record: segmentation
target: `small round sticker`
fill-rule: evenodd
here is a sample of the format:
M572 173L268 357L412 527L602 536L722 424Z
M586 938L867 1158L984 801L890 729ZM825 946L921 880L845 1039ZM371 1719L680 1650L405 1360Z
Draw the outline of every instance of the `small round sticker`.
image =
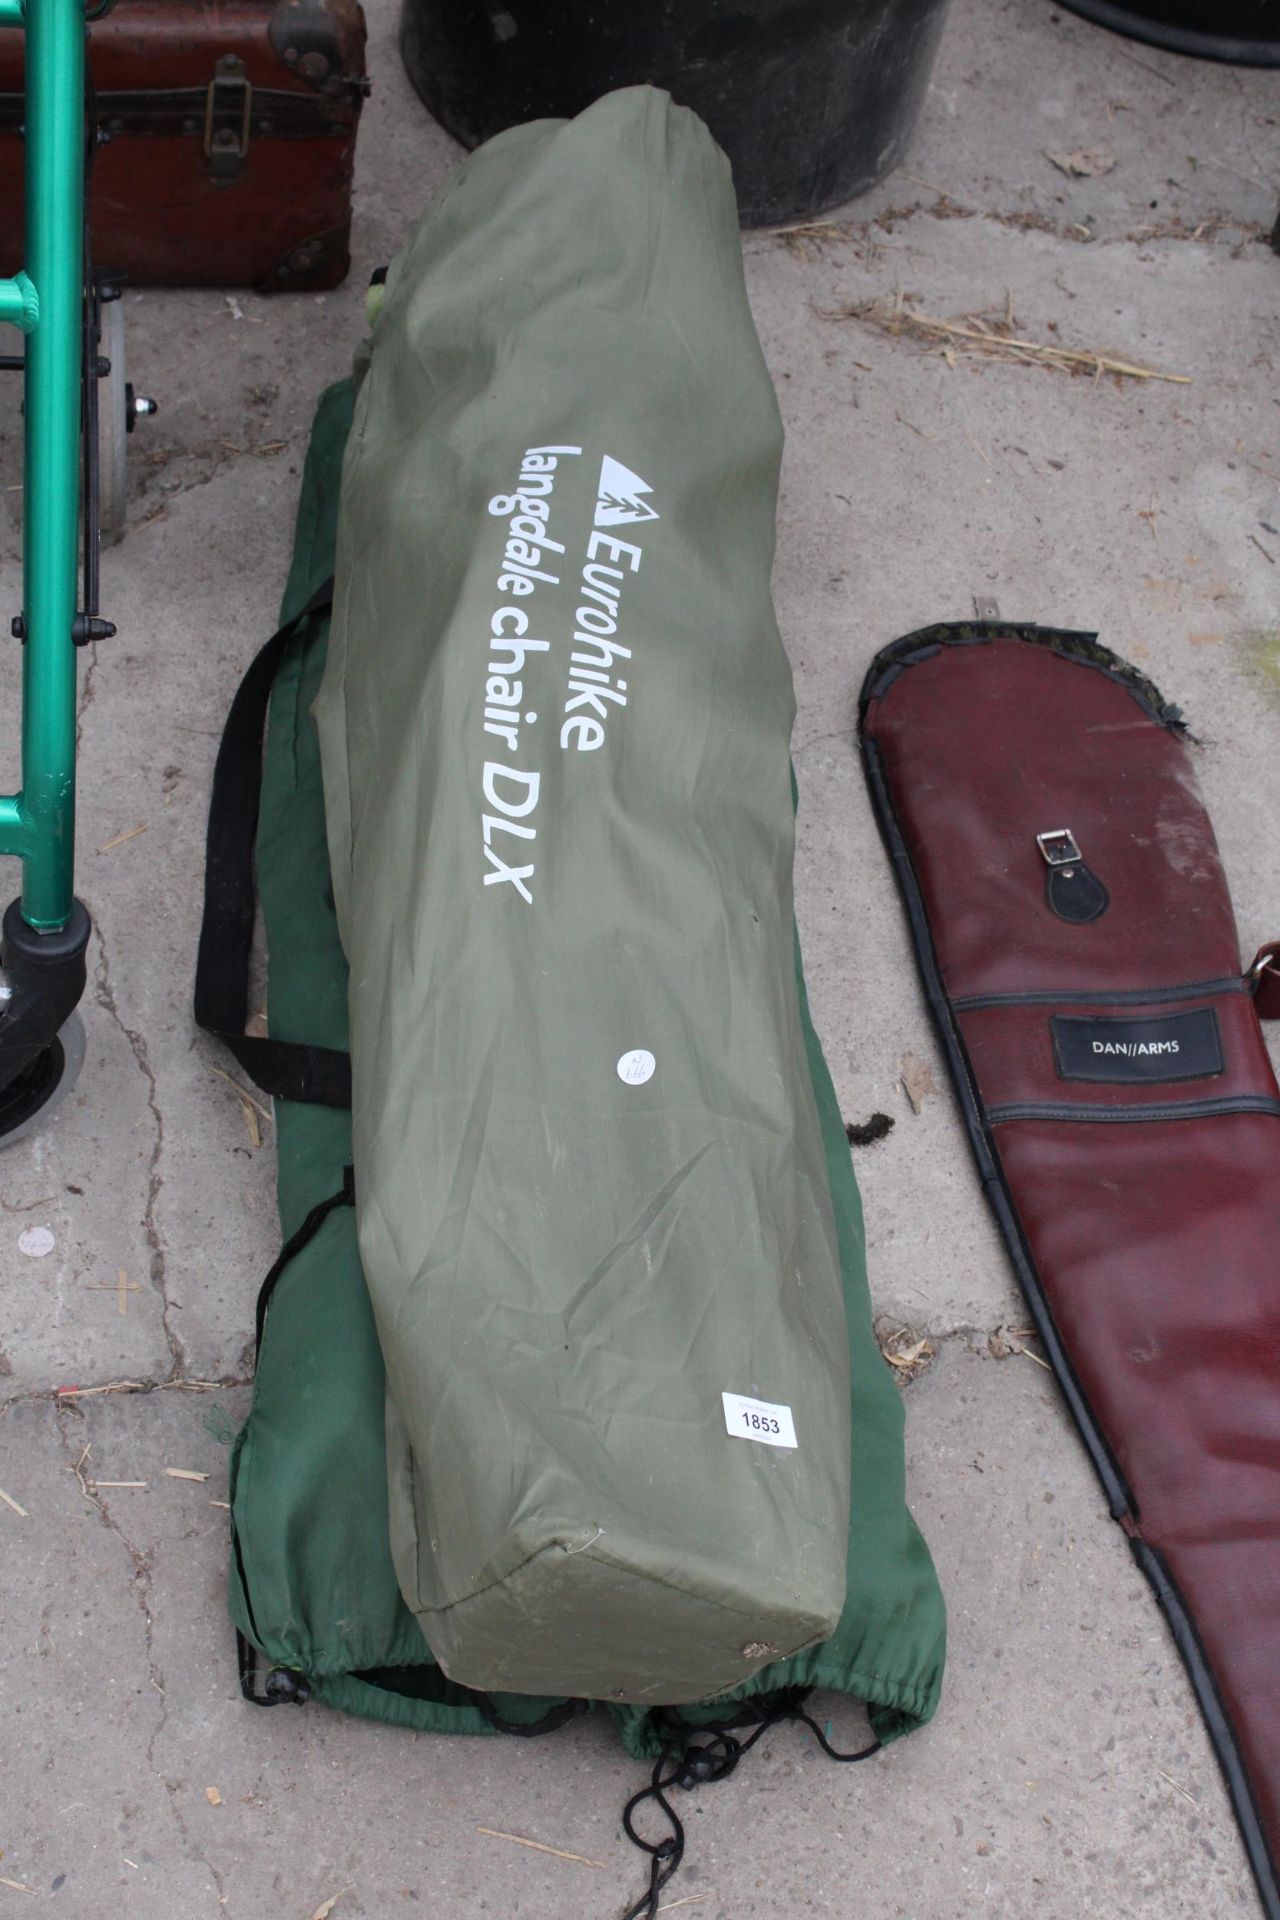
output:
M633 1086L643 1085L652 1078L656 1069L656 1059L652 1052L642 1049L636 1049L623 1054L617 1062L617 1072L619 1077L625 1084Z
M18 1244L20 1251L31 1258L44 1258L53 1251L56 1243L54 1234L45 1226L29 1227L19 1235Z

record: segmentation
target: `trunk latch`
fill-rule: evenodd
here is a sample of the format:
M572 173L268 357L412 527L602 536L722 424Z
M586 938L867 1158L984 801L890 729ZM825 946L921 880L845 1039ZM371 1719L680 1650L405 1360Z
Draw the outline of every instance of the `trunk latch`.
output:
M243 60L236 54L226 54L217 61L214 77L207 90L204 129L204 150L209 162L210 178L219 185L231 184L240 176L249 152L253 88L247 77Z

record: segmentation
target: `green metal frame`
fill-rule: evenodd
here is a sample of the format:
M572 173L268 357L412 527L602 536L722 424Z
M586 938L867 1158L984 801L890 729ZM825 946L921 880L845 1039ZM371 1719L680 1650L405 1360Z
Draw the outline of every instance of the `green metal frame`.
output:
M23 603L26 635L23 666L22 791L0 798L0 853L23 861L22 914L37 931L59 930L69 920L73 901L77 656L72 633L77 612L84 250L85 0L0 0L0 26L23 27L26 33L26 269L0 283L0 319L25 333L25 401Z

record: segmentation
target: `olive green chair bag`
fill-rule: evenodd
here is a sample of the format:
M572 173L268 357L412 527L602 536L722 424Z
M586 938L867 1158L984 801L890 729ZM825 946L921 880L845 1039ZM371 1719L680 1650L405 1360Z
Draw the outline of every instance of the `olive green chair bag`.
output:
M859 1203L840 1114L808 1013L791 922L790 681L768 598L780 427L746 306L728 173L699 123L640 89L605 101L574 123L517 129L468 160L392 271L361 382L328 392L313 430L282 630L247 675L227 726L214 791L196 1013L276 1097L282 1252L262 1291L255 1401L234 1453L232 1603L249 1697L325 1702L413 1728L466 1732L557 1725L590 1698L608 1703L630 1752L654 1756L704 1727L793 1713L814 1686L862 1698L882 1743L929 1719L941 1684L945 1622L931 1561L904 1502L901 1400L872 1336ZM245 1037L254 834L269 954L269 1041Z
M653 89L613 93L574 121L513 129L465 162L390 269L344 460L331 639L317 706L337 922L349 966L357 1233L387 1371L391 1538L401 1589L446 1673L474 1688L671 1704L722 1691L831 1634L844 1606L850 1462L849 1375L834 1219L792 965L791 682L768 591L782 427L747 305L730 171L700 120Z

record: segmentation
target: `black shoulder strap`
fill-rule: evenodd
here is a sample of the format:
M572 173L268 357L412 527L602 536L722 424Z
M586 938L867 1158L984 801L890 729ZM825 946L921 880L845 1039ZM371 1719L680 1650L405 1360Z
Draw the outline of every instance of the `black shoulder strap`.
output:
M255 1356L260 1352L268 1308L277 1283L293 1259L309 1244L330 1214L339 1207L355 1205L354 1168L350 1164L344 1168L342 1186L311 1209L297 1230L284 1245L261 1285L256 1306L255 1325Z
M253 855L260 803L264 733L271 688L288 644L311 615L332 608L333 578L328 579L297 614L264 645L245 674L227 718L216 763L208 821L204 909L196 970L195 1015L198 1025L220 1039L259 1087L276 1098L341 1108L351 1106L350 1056L338 1050L246 1035L249 967L256 904Z

